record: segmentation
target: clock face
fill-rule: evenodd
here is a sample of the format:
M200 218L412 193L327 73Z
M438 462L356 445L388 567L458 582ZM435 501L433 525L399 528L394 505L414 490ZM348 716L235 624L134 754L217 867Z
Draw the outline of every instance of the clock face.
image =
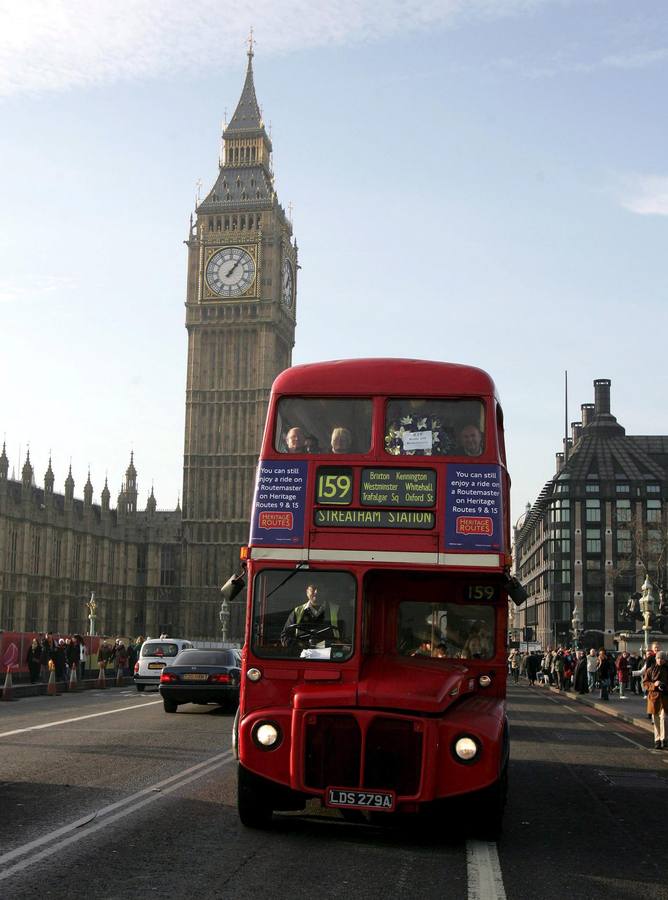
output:
M282 301L287 308L291 308L293 303L294 287L294 280L292 264L288 258L285 258L283 262L282 273L282 278L281 295Z
M255 263L251 256L243 249L236 247L227 247L213 254L206 267L206 280L211 290L222 297L236 297L241 295L250 287L255 277Z

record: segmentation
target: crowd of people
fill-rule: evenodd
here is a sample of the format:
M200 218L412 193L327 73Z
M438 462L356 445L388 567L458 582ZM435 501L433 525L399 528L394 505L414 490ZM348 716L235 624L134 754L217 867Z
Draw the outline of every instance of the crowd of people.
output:
M55 680L67 686L73 670L78 680L83 680L89 663L89 654L83 636L78 634L65 637L55 638L53 632L49 631L42 636L36 635L32 640L27 653L26 660L30 676L30 683L48 682L51 671L55 671ZM99 667L113 669L122 676L132 673L136 661L143 642L143 637L139 637L126 643L120 637L113 642L102 640L98 649L97 659Z
M644 654L625 651L614 655L602 647L598 652L593 648L588 651L566 647L549 648L544 652L521 652L516 649L511 650L508 660L509 674L516 684L522 676L527 678L529 686L544 685L556 687L559 691L572 691L582 695L598 691L600 699L609 702L612 693L624 701L630 694L646 699L648 717L654 721L654 749L668 749L665 726L666 712L668 708L668 653L661 650L658 642L653 642Z

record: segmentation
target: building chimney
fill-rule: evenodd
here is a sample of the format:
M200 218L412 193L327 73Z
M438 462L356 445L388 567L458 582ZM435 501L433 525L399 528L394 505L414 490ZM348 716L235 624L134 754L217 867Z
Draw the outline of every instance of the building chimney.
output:
M556 452L556 473L559 474L563 468L564 462L564 452Z
M571 422L572 436L572 445L575 446L580 438L582 432L583 424L581 421Z
M595 406L594 404L581 404L581 414L582 426L585 427L589 425L593 419L594 416Z
M610 414L610 391L611 381L608 379L594 379L595 403L595 415Z

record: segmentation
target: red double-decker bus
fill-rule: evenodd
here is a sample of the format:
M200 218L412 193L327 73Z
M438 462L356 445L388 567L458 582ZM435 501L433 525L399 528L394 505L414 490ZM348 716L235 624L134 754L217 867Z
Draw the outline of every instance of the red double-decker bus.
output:
M509 478L506 466L502 412L492 379L480 369L447 363L396 359L364 359L297 366L282 373L273 385L257 475L249 547L244 551L248 588L240 706L235 723L239 816L247 827L266 826L274 810L301 809L311 797L342 811L416 812L448 798L470 794L490 826L500 825L506 792L509 743L505 701L507 602L514 585L509 575ZM222 589L229 598L243 583L238 575Z

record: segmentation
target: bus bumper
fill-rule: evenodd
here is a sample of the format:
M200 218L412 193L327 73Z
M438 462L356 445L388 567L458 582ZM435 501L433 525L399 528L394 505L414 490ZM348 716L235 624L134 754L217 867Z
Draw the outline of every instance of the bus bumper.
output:
M471 696L439 718L364 709L277 709L254 712L243 718L239 725L239 758L244 767L270 781L303 795L324 799L328 788L388 791L396 797L395 810L408 812L417 810L422 804L479 791L498 782L507 762L508 740L505 701L490 697ZM460 738L470 738L477 748L476 756L467 760L458 757L455 748ZM277 733L277 739L269 746L263 745L259 737L266 739L267 730L261 731L263 725L270 725Z

